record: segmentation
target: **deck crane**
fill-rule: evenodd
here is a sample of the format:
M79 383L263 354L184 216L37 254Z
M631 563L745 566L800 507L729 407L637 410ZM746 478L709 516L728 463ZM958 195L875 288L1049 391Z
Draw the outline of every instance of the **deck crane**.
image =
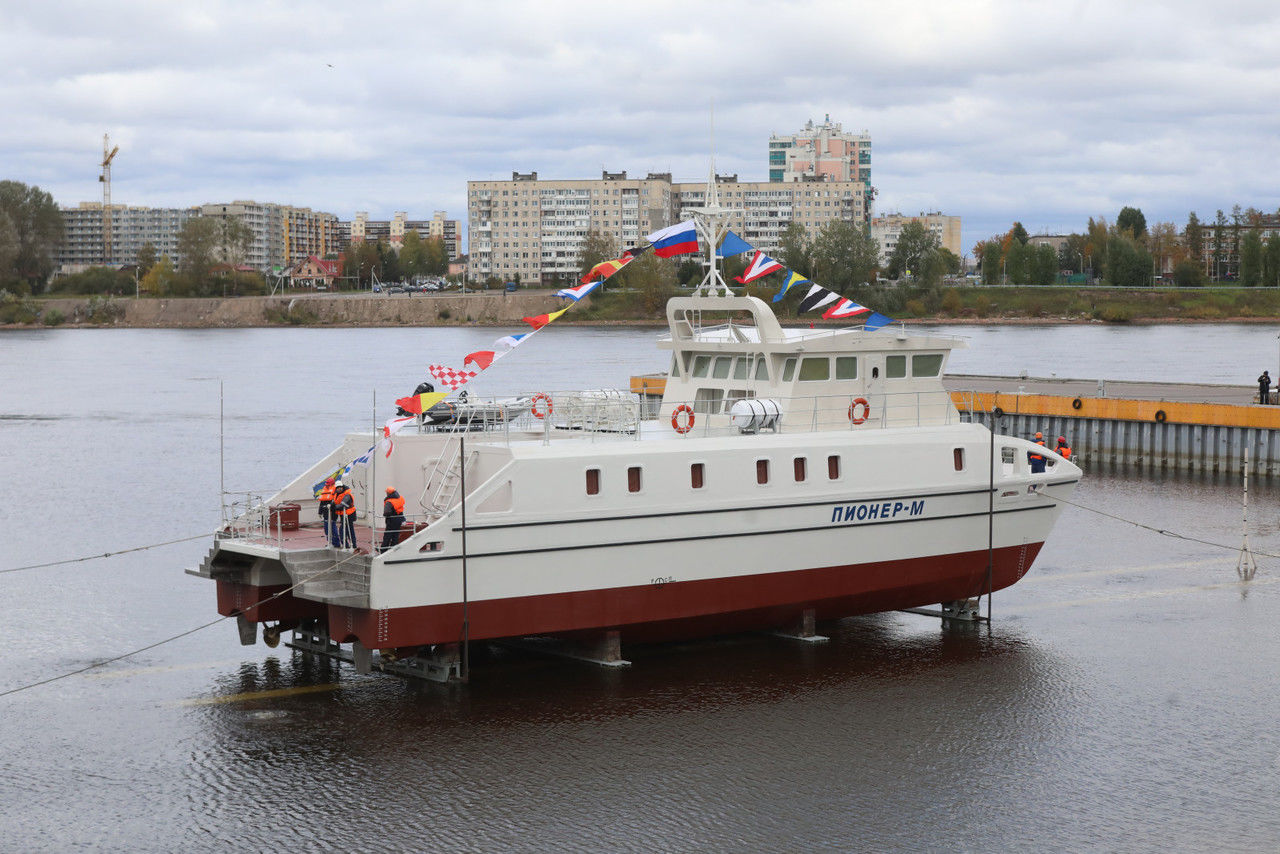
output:
M111 163L119 150L119 145L109 149L109 134L104 134L102 169L99 180L103 185L103 261L104 265L110 266L112 262L112 234L110 188L111 184Z

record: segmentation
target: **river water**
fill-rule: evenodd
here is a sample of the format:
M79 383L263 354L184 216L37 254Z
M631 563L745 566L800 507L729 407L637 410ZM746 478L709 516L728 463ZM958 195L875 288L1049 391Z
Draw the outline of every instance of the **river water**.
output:
M1273 851L1280 847L1280 634L1277 627L1280 527L1275 482L1251 483L1249 535L1261 567L1253 583L1237 582L1235 552L1202 542L1239 544L1241 485L1234 479L1089 472L1028 578L996 596L991 629L944 629L927 617L892 612L824 625L831 643L810 647L758 634L626 650L633 667L619 671L501 651L478 654L470 686L421 686L314 663L284 648L239 647L233 622L223 621L94 670L0 697L0 850L516 850ZM438 362L455 365L509 330L473 329L43 330L0 334L0 443L7 464L0 571L204 534L217 524L220 478L231 491L273 488L327 452L346 430L378 420ZM183 574L209 547L204 537L158 549L0 575L6 638L0 653L0 693L55 677L195 629L216 618L212 584ZM1250 384L1277 356L1275 330L1254 326L1100 327L972 327L938 328L970 339L950 364L952 372ZM654 330L549 328L475 382L487 393L624 385L628 375L665 369ZM223 385L225 467L219 457L219 379ZM1112 516L1195 538L1165 537Z

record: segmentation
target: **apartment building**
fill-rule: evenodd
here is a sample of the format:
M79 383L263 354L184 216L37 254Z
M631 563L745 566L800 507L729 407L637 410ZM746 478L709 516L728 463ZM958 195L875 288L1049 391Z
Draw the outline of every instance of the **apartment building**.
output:
M223 218L228 217L237 218L249 228L253 236L244 264L262 271L279 271L297 264L312 255L320 256L339 251L337 217L333 214L297 207L252 201L238 200L233 202L206 204L199 208L201 216Z
M937 236L942 247L947 249L959 257L963 257L961 237L961 218L957 216L948 216L935 211L912 216L905 216L898 212L870 218L870 234L879 246L879 259L881 265L885 265L895 249L903 227L912 222L920 223Z
M831 121L828 114L822 123L808 122L799 133L787 135L771 135L769 142L769 181L775 183L808 182L858 182L862 184L864 197L868 202L875 196L871 183L871 139L868 132L855 133L843 131L841 123Z
M396 248L402 245L405 234L409 231L416 231L423 239L438 238L443 241L449 261L456 260L461 254L460 221L448 219L446 211L436 211L431 220L407 220L407 212L395 212L392 219L379 221L370 220L367 212L358 211L352 221L346 225L350 242L371 241L383 241Z
M1244 222L1239 225L1229 224L1222 227L1220 237L1217 226L1212 223L1202 223L1201 242L1203 273L1212 281L1234 280L1239 275L1240 261L1239 247L1246 233L1255 229L1264 245L1269 239L1280 236L1280 214L1264 215L1258 217L1256 222ZM1181 237L1185 242L1185 234Z
M112 265L135 265L140 250L148 243L155 247L157 258L166 254L176 264L179 260L177 249L178 235L187 219L199 214L199 208L158 208L112 205ZM83 271L89 267L103 265L109 261L103 257L103 207L101 202L81 202L77 207L60 207L66 234L55 255L55 270L61 275Z
M780 248L782 235L791 222L799 222L812 235L833 219L863 224L869 208L864 185L858 181L740 182L737 175L716 175L717 193L721 205L731 210L728 221L730 229L757 248L767 253L776 253ZM705 182L673 184L679 208L677 221L691 218L692 209L704 205L707 186Z
M627 172L603 172L600 179L539 180L537 172L513 172L510 181L468 181L469 277L479 280L491 277L525 282L560 283L576 279L581 247L589 229L614 235L620 249L636 244L644 236L676 221L677 206L670 173L649 173L644 179L628 178Z

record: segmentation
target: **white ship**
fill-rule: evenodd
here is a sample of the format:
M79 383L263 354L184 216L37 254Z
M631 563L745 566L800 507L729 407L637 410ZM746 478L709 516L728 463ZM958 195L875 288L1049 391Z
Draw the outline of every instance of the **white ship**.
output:
M554 636L602 643L601 657L617 659L620 643L769 628L812 634L813 621L941 603L955 612L981 595L1013 585L1029 570L1082 472L1047 449L964 420L941 382L950 351L963 341L896 330L783 328L763 300L732 294L718 272L714 249L724 231L714 200L697 218L708 270L700 289L667 305L669 333L657 343L672 354L668 378L657 411L631 392L530 392L531 407L461 431L422 424L395 437L395 453L355 472L358 549L334 549L326 541L312 485L367 450L377 436L357 432L283 488L228 521L197 573L216 582L219 613L239 617L242 642L254 643L259 622L271 646L289 629L298 648L430 674L455 673L459 643L484 639ZM399 544L379 554L383 487L393 484L407 500L407 522ZM1027 459L1032 450L1046 456L1047 471L1033 473Z

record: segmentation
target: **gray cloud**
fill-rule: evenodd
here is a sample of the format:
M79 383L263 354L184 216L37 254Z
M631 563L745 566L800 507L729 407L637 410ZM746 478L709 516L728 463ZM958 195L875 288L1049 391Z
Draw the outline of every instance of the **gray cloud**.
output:
M879 210L938 210L963 216L965 247L1020 220L1031 231L1081 230L1089 216L1113 216L1125 203L1142 207L1149 221L1183 221L1193 208L1204 218L1235 203L1272 210L1280 206L1277 41L1280 19L1270 4L918 2L903 9L862 2L651 2L638 6L576 2L299 4L213 0L198 7L158 2L27 4L0 0L0 48L8 66L0 82L0 176L40 184L65 205L98 197L97 160L104 130L122 147L114 167L113 199L130 204L179 205L246 197L311 206L339 214L448 211L465 219L465 181L534 169L549 177L591 177L600 170L672 171L679 181L706 176L714 103L717 168L748 180L766 177L767 138L828 114L849 129L871 132Z

